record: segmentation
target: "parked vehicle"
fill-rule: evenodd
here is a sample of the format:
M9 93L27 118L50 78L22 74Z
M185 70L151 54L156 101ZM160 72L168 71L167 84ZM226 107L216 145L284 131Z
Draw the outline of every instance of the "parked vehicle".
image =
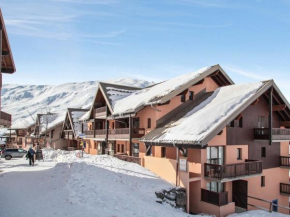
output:
M21 158L28 153L26 152L28 151L21 149L5 149L1 151L1 158L3 157L7 160L11 160L11 158Z

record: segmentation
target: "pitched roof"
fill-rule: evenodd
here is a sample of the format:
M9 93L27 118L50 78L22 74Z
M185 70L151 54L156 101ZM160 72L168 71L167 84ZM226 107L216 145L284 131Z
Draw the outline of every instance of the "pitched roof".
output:
M212 78L216 82L221 86L227 85L234 84L234 83L219 65L213 65L215 66L205 67L194 72L179 76L174 78L151 86L143 89L131 87L100 82L96 95L101 91L113 116L120 116L132 113L136 113L148 105L152 105L160 103L165 103L173 97L179 94L193 85L201 81L206 77L214 74Z
M267 91L271 86L283 99L289 110L289 104L275 84L273 80L247 84L233 85L219 88L210 96L206 99L190 108L190 111L186 110L179 116L173 118L141 138L141 141L151 143L165 143L178 144L197 145L204 146L230 122L257 99Z
M72 128L71 130L73 131L75 139L80 133L81 131L81 124L79 122L81 117L82 117L90 110L86 109L68 108L67 111L66 115L65 120L63 123L62 131L63 130L64 130L66 122L69 121Z
M1 72L4 73L14 73L16 70L13 58L12 51L10 46L8 37L6 29L4 20L1 9L0 10L0 29L2 29L2 59L1 64L2 62L1 68Z

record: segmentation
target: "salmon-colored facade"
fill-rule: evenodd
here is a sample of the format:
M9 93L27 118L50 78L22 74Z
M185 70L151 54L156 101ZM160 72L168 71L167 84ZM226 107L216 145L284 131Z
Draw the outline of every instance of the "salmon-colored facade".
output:
M227 125L221 128L220 132L213 135L205 147L199 147L194 144L187 144L178 146L168 143L159 143L149 142L144 139L149 132L154 132L168 121L177 116L187 104L194 103L201 99L204 94L210 93L227 84L219 82L215 77L221 71L217 71L210 75L205 77L169 99L163 103L145 106L136 112L116 117L112 115L108 97L104 92L104 88L98 91L90 113L85 140L86 144L85 151L90 154L109 154L123 160L137 163L152 171L172 184L186 188L187 196L187 212L192 213L207 213L219 216L224 216L236 212L237 207L242 210L261 209L277 211L284 213L289 213L289 198L290 192L280 185L289 185L289 172L290 164L282 165L280 156L289 157L289 138L272 139L270 144L264 133L256 135L256 128L263 129L270 126L260 126L271 119L273 129L283 129L280 119L280 112L269 110L266 91L262 96L257 96L254 102L246 107L233 119L227 121ZM219 80L226 80L228 77L219 77ZM114 88L122 88L118 86Z

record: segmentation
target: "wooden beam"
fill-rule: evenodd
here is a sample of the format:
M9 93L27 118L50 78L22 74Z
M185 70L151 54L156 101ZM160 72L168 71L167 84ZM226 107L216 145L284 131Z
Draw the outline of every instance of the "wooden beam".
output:
M204 79L202 79L202 80L193 85L194 86L202 84L204 81Z
M273 114L273 88L272 86L269 90L269 145L272 145L272 136L273 120L273 116L272 118Z
M282 111L286 109L286 105L273 105L273 111Z
M282 121L281 123L280 121L280 126L289 127L290 127L290 121Z
M256 99L251 105L255 105L259 102L260 98L260 97Z
M6 56L10 55L10 52L8 51L2 51L2 56Z
M218 75L219 74L219 70L218 70L214 72L210 75L207 77L212 77Z
M4 73L14 73L14 69L1 68L1 72Z

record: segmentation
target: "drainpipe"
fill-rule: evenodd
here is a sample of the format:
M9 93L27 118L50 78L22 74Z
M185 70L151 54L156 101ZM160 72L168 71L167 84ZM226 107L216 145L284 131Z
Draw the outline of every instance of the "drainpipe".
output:
M177 148L173 142L173 146L176 147L176 186L178 186L178 180L179 166L179 155L178 151L179 153L178 146Z
M273 121L273 117L272 119L273 114L273 110L272 106L273 102L272 103L273 99L272 100L273 96L273 88L272 86L269 90L269 145L272 145L272 137Z
M129 144L130 150L129 151L129 155L132 156L132 120L131 115L130 113L129 120Z

